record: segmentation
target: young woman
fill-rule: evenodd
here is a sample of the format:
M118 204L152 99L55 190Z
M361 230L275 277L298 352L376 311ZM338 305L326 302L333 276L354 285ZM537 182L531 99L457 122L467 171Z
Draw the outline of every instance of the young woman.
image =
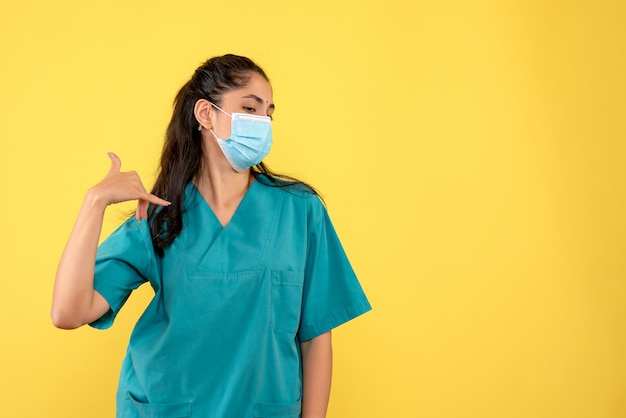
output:
M213 418L250 417L325 417L331 382L331 329L371 309L343 250L327 214L315 191L301 182L272 173L261 161L271 147L272 88L263 70L246 57L227 55L205 61L178 93L162 153L160 171L152 192L147 193L135 172L120 172L121 160L111 153L111 170L103 180L89 189L59 264L54 287L52 321L59 328L71 329L87 324L100 329L109 328L133 289L148 281L156 293L132 333L120 377L117 398L117 417L192 417ZM109 204L138 199L137 215L127 221L97 248L104 212Z

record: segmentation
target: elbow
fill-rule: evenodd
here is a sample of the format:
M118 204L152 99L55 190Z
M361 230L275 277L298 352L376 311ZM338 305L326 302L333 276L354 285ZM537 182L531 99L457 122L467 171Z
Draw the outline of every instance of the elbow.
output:
M52 322L55 327L60 329L69 330L78 328L85 324L78 320L77 320L75 316L71 315L61 309L53 307L51 314L51 318Z

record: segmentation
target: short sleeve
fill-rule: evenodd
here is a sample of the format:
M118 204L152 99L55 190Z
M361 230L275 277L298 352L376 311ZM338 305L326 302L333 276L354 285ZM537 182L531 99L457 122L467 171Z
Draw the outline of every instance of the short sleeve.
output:
M138 221L133 217L125 222L104 241L98 248L96 259L94 283L94 289L103 296L110 306L109 311L89 325L98 329L108 329L133 290L157 275L156 257L152 249L148 221Z
M318 220L311 227L308 238L308 246L303 295L301 322L299 333L299 341L307 341L328 331L370 310L371 307L351 266L325 208L320 203Z

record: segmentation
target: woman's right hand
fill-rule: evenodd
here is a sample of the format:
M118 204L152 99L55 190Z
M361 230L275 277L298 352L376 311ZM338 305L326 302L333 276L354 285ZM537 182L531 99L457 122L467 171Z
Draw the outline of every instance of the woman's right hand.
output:
M103 180L94 186L88 191L69 239L61 257L57 271L53 293L52 314L53 323L59 328L70 329L76 328L99 318L109 309L109 304L94 288L94 269L98 243L103 221L104 212L107 205L132 200L138 200L136 219L147 219L147 209L149 203L166 206L171 203L146 192L136 172L120 172L121 161L114 153L108 153L112 163L110 171Z
M121 172L121 161L118 156L113 153L107 153L111 161L111 166L110 170L103 180L91 188L88 192L88 196L102 204L108 205L133 200L138 200L136 215L137 220L147 219L147 213L149 202L161 206L169 206L171 203L150 193L147 193L138 175L135 171Z

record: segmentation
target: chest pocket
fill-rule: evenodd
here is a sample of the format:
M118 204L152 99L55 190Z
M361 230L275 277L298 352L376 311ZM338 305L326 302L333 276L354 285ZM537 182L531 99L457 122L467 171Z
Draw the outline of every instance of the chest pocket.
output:
M299 328L301 311L304 276L304 272L282 271L271 271L271 296L272 300L271 307L272 311L271 316L272 327L275 333L286 334L296 334Z

